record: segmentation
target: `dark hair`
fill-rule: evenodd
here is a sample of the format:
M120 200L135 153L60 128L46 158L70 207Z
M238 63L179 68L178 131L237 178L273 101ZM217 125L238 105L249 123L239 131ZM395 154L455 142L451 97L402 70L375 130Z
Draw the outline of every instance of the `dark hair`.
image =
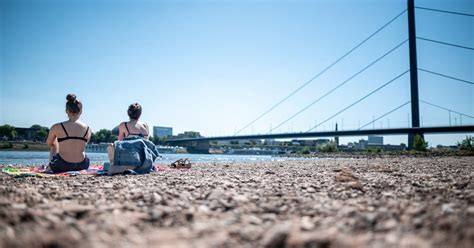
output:
M140 104L136 103L130 105L127 112L129 117L132 119L138 120L140 117L142 112L142 108Z
M76 99L76 95L74 94L68 94L66 97L67 101L66 105L66 109L69 113L76 114L81 112L82 110L82 103L78 100Z

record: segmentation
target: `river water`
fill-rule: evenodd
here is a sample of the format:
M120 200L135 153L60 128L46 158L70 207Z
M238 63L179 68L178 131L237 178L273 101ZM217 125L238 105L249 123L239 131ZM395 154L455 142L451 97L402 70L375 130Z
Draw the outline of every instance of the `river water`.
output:
M295 160L299 160L303 158L297 158L277 157L261 155L231 155L197 154L161 154L162 158L155 161L157 163L170 163L181 158L189 158L194 163L210 163L214 162L219 163L223 163L259 161L274 161ZM0 151L0 164L6 165L21 165L44 164L48 163L49 152L35 151ZM92 163L102 163L108 160L106 153L88 153L87 155Z

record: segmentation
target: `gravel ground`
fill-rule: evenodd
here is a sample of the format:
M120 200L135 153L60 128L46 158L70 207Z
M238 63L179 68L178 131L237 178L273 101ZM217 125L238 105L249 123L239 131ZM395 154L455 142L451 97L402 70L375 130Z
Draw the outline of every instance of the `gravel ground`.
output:
M169 171L140 176L126 176L102 177L88 176L45 178L12 178L4 174L0 174L0 247L7 247L374 247L474 247L474 157L442 157L428 158L392 157L388 158L338 159L224 164L197 164L189 171Z

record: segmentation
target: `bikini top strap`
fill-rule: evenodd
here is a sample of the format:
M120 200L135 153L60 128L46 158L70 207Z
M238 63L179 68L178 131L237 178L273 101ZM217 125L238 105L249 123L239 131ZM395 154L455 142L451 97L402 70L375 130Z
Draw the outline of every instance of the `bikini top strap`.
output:
M124 124L126 128L128 134L130 134L129 128L128 127L127 122L124 122Z
M63 124L64 123L60 123L61 126L65 133L67 137L69 137L68 133L65 128Z
M85 138L89 131L89 127L87 125L87 129L83 137L84 138Z

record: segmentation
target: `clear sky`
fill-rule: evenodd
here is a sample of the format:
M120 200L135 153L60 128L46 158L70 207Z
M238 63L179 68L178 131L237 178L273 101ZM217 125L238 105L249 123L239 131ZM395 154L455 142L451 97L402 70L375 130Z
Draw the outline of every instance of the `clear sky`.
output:
M139 102L143 107L142 120L152 125L174 127L174 133L190 130L200 131L205 136L231 135L304 83L394 17L406 9L406 1L351 0L291 1L195 1L15 0L0 0L0 122L25 127L37 124L48 126L65 119L64 107L66 94L73 91L84 104L83 120L95 130L112 127L127 119L126 111L129 104ZM241 134L265 133L403 41L408 38L406 12L362 46L278 107L246 129ZM408 69L408 46L404 43L395 51L324 99L272 132L304 132ZM355 129L410 100L409 78L406 74L368 98L320 126L316 130L331 130L338 121L340 129ZM416 9L417 36L474 48L474 18ZM474 51L418 40L418 67L469 81L474 81ZM474 117L474 86L419 71L421 99ZM469 0L415 0L417 6L474 14L474 2ZM449 112L420 102L422 126L450 125ZM367 127L405 127L409 125L410 106L406 105ZM466 135L436 135L427 137L431 144L453 144ZM451 125L474 124L474 119L451 113ZM386 137L386 143L406 142L406 137ZM345 143L358 137L341 139Z

